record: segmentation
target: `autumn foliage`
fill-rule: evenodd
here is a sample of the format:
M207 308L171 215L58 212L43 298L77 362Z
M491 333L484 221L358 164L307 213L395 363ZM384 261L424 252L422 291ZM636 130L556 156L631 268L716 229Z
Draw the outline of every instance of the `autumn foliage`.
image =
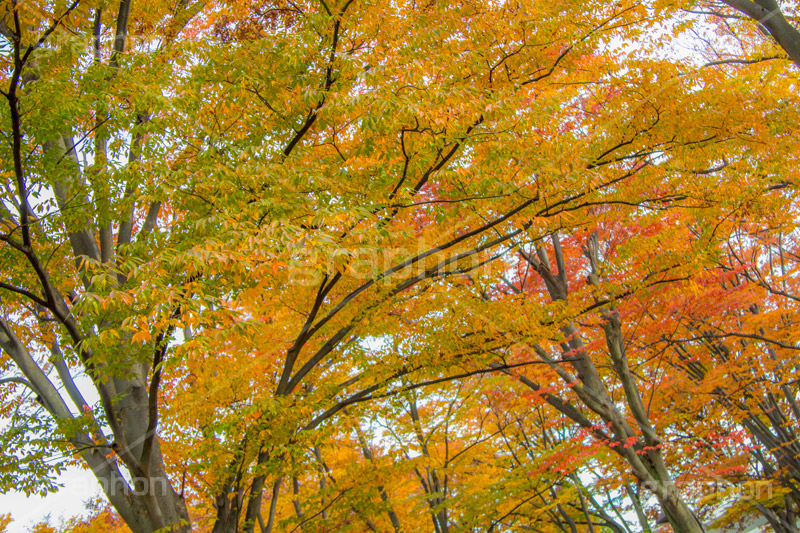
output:
M0 188L0 487L36 495L56 491L55 476L70 464L91 469L104 496L83 517L39 524L37 531L363 532L654 531L661 527L689 533L761 520L776 531L796 533L800 509L797 307L800 298L798 34L797 4L770 0L573 2L433 0L429 2L190 0L176 2L9 0L0 7L1 164Z

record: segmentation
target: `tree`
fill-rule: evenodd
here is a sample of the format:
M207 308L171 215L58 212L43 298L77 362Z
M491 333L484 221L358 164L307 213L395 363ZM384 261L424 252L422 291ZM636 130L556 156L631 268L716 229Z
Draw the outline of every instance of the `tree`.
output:
M738 172L727 176L740 181L747 167L734 159L742 147L727 146L725 164L720 168L709 160L707 168L693 167L698 158L680 160L688 154L679 146L659 154L660 161L643 160L657 169L666 170L679 181L669 182L659 175L658 191L666 196L657 202L639 201L633 208L593 209L580 218L556 225L554 229L529 233L529 240L518 244L523 266L515 268L518 277L504 278L495 297L517 311L506 311L501 307L478 310L491 295L486 285L481 289L465 291L462 296L482 303L473 306L496 336L528 346L523 362L532 357L550 365L579 404L589 409L591 416L564 398L554 394L548 379L542 384L522 375L523 382L536 391L546 390L545 400L625 458L639 482L654 491L674 529L689 532L702 528L672 482L687 469L665 462L663 449L669 450L671 427L682 408L676 411L675 400L688 395L682 391L667 392L660 383L665 352L650 350L659 340L647 337L649 316L672 316L675 311L655 297L654 289L696 279L715 264L706 262L728 245L726 222L735 213L749 220L774 220L785 199L781 176L767 173L748 183L751 192L730 197L718 188L728 164L738 165ZM700 134L700 138L713 138L715 143L727 143L723 136ZM558 305L542 308L541 293ZM541 343L544 339L560 347L555 352ZM732 119L734 124L746 124L745 115ZM690 182L680 183L680 174L691 175ZM565 232L571 248L562 246ZM636 355L632 348L640 346L644 353ZM532 305L532 310L521 311L520 305ZM626 320L634 332L626 333ZM556 325L558 333L543 325ZM657 405L662 404L664 411L658 415ZM659 100L653 107L665 108ZM694 313L689 306L682 313ZM713 101L704 102L713 109Z
M13 522L13 520L10 515L11 514L3 514L0 518L0 527L0 531L5 531L8 525Z
M725 5L755 22L761 31L769 35L774 41L788 56L796 65L800 66L800 32L797 28L794 14L791 11L788 15L776 0L723 0L719 2L703 2L703 8L711 10L707 14L721 18L731 18L724 11L716 10L719 4ZM794 6L786 6L790 9Z
M112 505L133 532L208 526L213 531L274 531L293 513L299 528L417 523L396 495L427 505L425 519L444 532L452 520L499 529L506 519L577 521L618 525L574 469L523 488L551 494L540 510L520 516L470 515L460 503L476 497L482 482L473 470L442 464L441 447L476 436L474 409L444 430L426 426L424 408L448 404L444 390L430 387L454 380L483 388L476 375L511 373L539 394L563 378L593 415L547 392L546 403L590 432L598 421L612 424L611 444L641 483L650 483L674 528L693 532L701 526L672 482L674 470L659 445L675 422L641 415L642 395L621 341L625 305L658 286L697 276L723 238L712 230L744 204L756 204L783 179L745 168L783 164L789 140L762 127L767 114L785 104L785 93L748 100L740 82L712 70L684 72L672 61L614 54L614 40L637 38L653 12L636 3L478 3L248 2L120 4L118 8L77 0L72 3L11 3L2 22L6 141L0 149L4 169L0 343L7 357L3 385L14 389L16 433L43 458L53 450L71 453L94 472ZM401 446L417 440L426 474L410 455L398 463L398 488L380 479L361 491L344 466L353 462L372 472L381 454L371 450L360 418L346 411L402 396L410 415L392 415ZM535 382L516 366L521 343L530 344L552 382ZM522 263L542 277L536 292L519 278L507 285L528 298L503 296L502 278ZM4 483L29 478L29 491L48 490L45 461L33 462ZM752 195L712 194L712 188L735 181L752 176ZM493 448L496 475L518 480L523 461L504 473L510 453ZM593 359L604 336L615 369L607 374ZM622 253L599 253L600 235L611 242L629 237ZM584 388L554 358L565 341L565 358ZM611 399L624 394L633 422ZM564 447L580 448L586 438L564 437ZM506 428L499 426L488 443L499 447ZM669 254L649 255L655 241ZM571 240L571 260L559 239ZM331 448L349 450L330 459ZM381 518L363 514L374 506Z

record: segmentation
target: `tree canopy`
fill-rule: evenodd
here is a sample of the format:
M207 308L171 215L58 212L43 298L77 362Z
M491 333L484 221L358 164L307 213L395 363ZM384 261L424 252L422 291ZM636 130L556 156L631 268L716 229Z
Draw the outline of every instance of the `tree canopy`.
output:
M55 476L71 463L91 469L105 495L89 519L63 523L62 531L360 532L655 531L663 525L689 533L760 518L779 532L796 532L800 510L799 379L800 234L798 230L800 14L797 3L770 0L573 2L458 0L403 1L105 0L5 0L0 10L0 166L0 416L0 488L42 494L56 490Z

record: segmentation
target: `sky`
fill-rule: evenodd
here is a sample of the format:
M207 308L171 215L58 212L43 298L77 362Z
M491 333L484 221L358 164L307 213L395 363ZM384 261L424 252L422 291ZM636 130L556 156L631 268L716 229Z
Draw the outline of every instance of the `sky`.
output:
M58 479L60 484L65 485L62 489L45 497L32 496L28 497L24 493L14 492L0 494L0 514L10 513L15 521L7 528L7 533L23 533L29 531L31 527L49 515L51 524L57 525L61 518L65 519L84 514L86 507L85 502L101 495L101 488L90 471L74 467L70 467L62 473Z

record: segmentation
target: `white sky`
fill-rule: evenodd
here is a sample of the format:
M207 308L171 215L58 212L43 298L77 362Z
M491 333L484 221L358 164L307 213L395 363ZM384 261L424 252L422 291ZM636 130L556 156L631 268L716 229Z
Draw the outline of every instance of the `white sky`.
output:
M33 525L43 520L46 516L50 514L50 524L57 525L61 518L67 519L74 516L85 514L86 510L85 502L101 494L100 486L90 471L70 466L58 479L60 484L65 485L62 489L43 498L36 496L27 497L24 493L12 492L0 495L0 514L10 513L15 520L7 529L8 533L21 533L28 532Z

